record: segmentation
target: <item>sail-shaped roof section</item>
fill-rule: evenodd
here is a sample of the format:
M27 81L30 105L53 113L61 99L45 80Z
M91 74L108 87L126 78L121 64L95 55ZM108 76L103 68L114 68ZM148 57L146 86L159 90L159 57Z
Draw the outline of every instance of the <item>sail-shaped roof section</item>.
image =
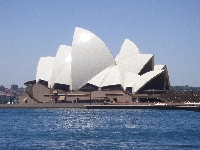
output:
M170 89L170 84L168 72L167 67L166 65L155 65L154 68L154 70L162 70L160 69L165 70L165 76L166 80L165 85L165 89L168 89L166 90Z
M64 69L60 74L59 76L55 81L55 83L63 84L70 85L70 90L72 90L72 85L71 70L71 64L69 64L69 66Z
M131 72L137 74L141 73L140 72L143 68L149 61L151 59L153 59L153 55L149 54L138 54L136 55L132 55L132 56L127 58L123 60L118 62L117 65L118 65L122 80L122 82L124 82L125 76L126 71Z
M54 85L63 84L67 85L72 91L76 91L80 90L84 87L90 86L94 85L98 90L113 90L118 89L125 90L123 89L129 90L132 86L132 92L135 93L144 91L146 89L156 88L160 89L164 88L168 90L170 86L168 73L166 65L154 65L154 55L150 54L141 54L139 50L135 44L128 39L125 39L120 51L115 60L111 53L103 41L95 35L89 31L81 28L76 27L74 33L72 47L64 45L60 46L57 52L56 57L41 57L38 64L36 77L36 81L43 80L48 81L48 87L53 89Z
M166 69L166 65L155 65L154 68L154 70L161 70L161 69L165 70Z
M163 70L153 70L155 71L151 71L144 74L140 76L139 80L137 80L137 82L135 86L134 86L132 90L133 92L134 93L138 91L149 82L154 79L154 78L158 76L165 71Z
M126 71L125 76L124 85L125 89L128 87L135 87L138 82L139 81L141 76L135 73Z
M123 86L123 85L119 71L119 69L117 65L112 65L114 66L110 66L104 70L94 77L89 81L87 82L89 83L96 86L101 87L115 85L119 85Z
M115 85L121 85L123 88L123 85L119 71L119 69L117 65L116 65L110 69L110 71L105 78L102 83L100 87L108 86Z
M55 61L55 57L41 57L38 63L36 77L36 81L38 82L40 80L44 80L50 82L52 74L53 65Z
M57 52L55 60L53 67L52 74L51 83L51 87L53 87L54 83L67 84L68 84L66 80L67 79L71 76L71 69L66 69L67 68L71 68L71 54L72 48L71 46L61 45L60 46ZM65 69L65 72L67 70L66 74L62 74L62 73ZM63 76L65 77L62 77Z
M114 65L108 67L107 68L98 74L89 81L88 82L88 83L96 86L101 87L102 84L106 77L109 73L111 70L113 66L114 68Z
M116 62L117 63L121 61L126 59L127 58L140 53L139 49L137 47L133 42L128 39L125 39L124 43L123 43L120 51L115 60Z
M72 88L73 90L77 90L80 88L96 75L108 67L115 64L115 61L111 53L103 41L91 32L81 28L76 27L73 38L72 49L72 61L71 65L72 73Z

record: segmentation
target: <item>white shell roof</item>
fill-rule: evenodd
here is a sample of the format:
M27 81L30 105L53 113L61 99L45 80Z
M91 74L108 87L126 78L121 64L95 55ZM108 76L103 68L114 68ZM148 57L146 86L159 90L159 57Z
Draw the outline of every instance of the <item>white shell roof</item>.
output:
M118 62L117 64L119 68L120 74L123 82L124 82L125 76L126 71L131 72L137 74L141 73L140 72L143 68L153 56L152 54L139 54L135 55L131 55L133 56L127 58L122 61Z
M128 39L125 39L125 40L121 48L120 52L117 56L115 60L117 63L129 57L140 53L139 49L137 47L133 42Z
M165 65L155 65L154 68L154 70L160 70L165 68L167 66Z
M138 74L126 71L125 75L124 86L125 88L130 87L135 87L137 83L140 79L140 75L138 75Z
M141 88L147 83L153 79L157 76L161 74L161 73L165 71L163 70L153 70L155 71L151 71L146 73L141 76L140 77L140 78L137 82L135 86L133 87L132 91L133 93L136 92Z
M62 72L61 72L59 76L55 81L55 83L66 84L66 85L70 85L70 90L72 90L72 86L71 88L72 84L71 71L71 63L68 68L67 66Z
M72 60L71 64L72 78L72 88L73 90L77 90L87 83L87 82L99 73L108 67L115 64L115 61L111 53L102 40L92 33L86 30L80 28L76 28L74 33L72 47Z
M106 77L109 73L110 72L112 67L115 67L113 66L115 65L111 66L108 67L104 70L98 74L89 81L87 82L89 83L99 87L101 87L101 85Z
M125 39L120 51L115 60L111 53L103 41L95 35L89 31L76 27L73 38L72 47L64 45L60 46L57 52L56 57L41 57L38 64L36 77L36 81L43 80L48 81L48 86L53 87L54 83L57 83L69 85L71 90L78 90L87 83L89 83L99 87L121 84L124 89L128 87L132 87L133 94L139 90L154 78L163 72L167 70L166 65L158 65L154 66L154 71L147 72L141 76L139 74L148 62L155 57L151 54L141 54L137 47L131 40Z
M91 80L87 82L94 85L95 85L99 87L109 86L112 85L116 85L121 84L123 87L123 84L120 76L119 69L117 65L113 65L115 66L110 66L91 79Z
M51 82L51 87L55 84L53 83L68 84L69 86L69 82L68 78L70 77L71 73L71 69L65 69L67 68L71 68L71 54L72 48L70 46L62 45L61 45L58 50L56 56L55 61L53 66ZM65 70L65 74L61 73Z
M117 65L113 67L110 69L110 71L103 81L100 87L108 86L112 85L116 85L121 84L123 87L123 85L120 75L118 66Z
M36 81L38 82L41 78L41 80L50 81L51 79L53 66L55 59L55 57L41 57L38 63L36 77Z

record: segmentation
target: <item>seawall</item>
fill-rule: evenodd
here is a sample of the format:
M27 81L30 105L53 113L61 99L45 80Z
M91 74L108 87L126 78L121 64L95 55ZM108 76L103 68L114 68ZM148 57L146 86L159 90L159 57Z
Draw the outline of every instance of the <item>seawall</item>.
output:
M139 103L135 104L131 104L115 105L105 105L94 103L93 102L91 106L90 103L43 103L31 104L25 103L27 104L0 104L0 108L74 108L91 109L154 109L171 110L189 110L200 111L200 106L190 106L184 105L180 103L175 104L171 105L166 105L144 104Z
M0 104L0 108L85 108L84 104L85 105L91 105L88 103L43 103L31 104L25 103L27 104Z
M86 105L84 106L88 109L153 109L168 110L189 110L200 111L200 107L198 106L187 106L183 105L185 106L181 105L182 106L178 105L167 105L163 106L159 105L160 106L152 105Z

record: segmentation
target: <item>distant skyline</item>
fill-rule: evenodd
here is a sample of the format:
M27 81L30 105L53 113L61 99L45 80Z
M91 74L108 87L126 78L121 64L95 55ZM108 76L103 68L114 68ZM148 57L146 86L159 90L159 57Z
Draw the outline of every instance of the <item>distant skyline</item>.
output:
M108 1L104 0L98 1L87 0L83 1L57 0L41 0L43 1L35 0L5 0L0 1L0 84L9 87L13 83L24 87L25 82L36 79L36 72L39 59L44 56L55 56L60 45L72 45L73 34L75 27L83 28L92 32L104 41L113 55L116 56L119 52L123 43L126 38L134 42L142 53L147 54L153 54L155 57L155 65L164 64L168 67L171 86L179 85L200 86L200 0L170 0L166 1L154 0L130 0L122 1L112 0Z

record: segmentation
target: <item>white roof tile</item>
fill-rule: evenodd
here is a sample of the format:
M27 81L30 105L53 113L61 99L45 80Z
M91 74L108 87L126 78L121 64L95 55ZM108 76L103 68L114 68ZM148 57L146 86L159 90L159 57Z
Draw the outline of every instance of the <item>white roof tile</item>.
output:
M165 71L163 70L153 70L155 71L151 71L144 74L139 78L141 79L137 81L136 85L133 89L133 93L136 92L141 88L147 83L163 72Z
M125 59L125 60L118 62L117 65L118 65L122 80L124 83L125 75L126 71L131 72L137 74L141 73L140 72L143 68L153 56L154 55L148 54L136 54L138 55L134 55Z
M70 46L62 45L61 45L58 50L56 55L55 62L53 66L51 82L51 87L56 83L64 84L64 83L69 85L68 81L70 80L65 81L67 80L64 79L68 79L71 75L71 54L72 48ZM66 74L63 74L62 73L64 70L67 71ZM66 76L64 77L62 77L62 75Z
M55 57L41 57L38 63L36 77L36 79L37 83L40 79L43 80L50 82L52 74L53 65L55 60Z
M165 68L167 66L165 65L155 65L154 68L154 70L160 70Z
M127 59L127 58L140 53L139 49L137 47L133 42L128 39L125 39L124 43L122 45L120 52L117 56L115 60L117 63L123 60Z
M72 62L71 66L72 72L72 84L73 90L77 90L80 88L96 75L108 67L115 64L115 61L111 53L102 40L92 33L86 30L80 28L76 28L74 33L72 47Z
M121 84L123 87L123 85L119 71L119 69L117 65L116 65L110 69L110 71L105 78L102 83L100 87L108 86L113 85L117 85Z
M114 66L110 66L108 67L104 70L98 74L89 81L87 82L89 83L97 86L100 87L102 83L108 74L111 70L111 68Z

